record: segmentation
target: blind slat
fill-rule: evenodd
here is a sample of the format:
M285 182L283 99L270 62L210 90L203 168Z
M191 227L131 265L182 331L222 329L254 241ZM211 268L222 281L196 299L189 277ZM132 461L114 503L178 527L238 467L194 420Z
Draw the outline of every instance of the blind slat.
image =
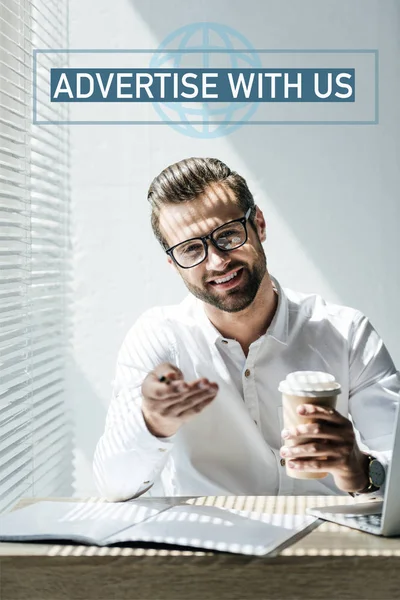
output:
M35 430L34 437L35 445L32 444L32 434L31 427L26 423L19 427L14 427L13 433L6 433L0 437L2 451L0 455L5 464L9 462L23 450L30 451L37 456L40 456L40 448L50 444L50 436L60 435L61 432L68 430L68 424L62 416L55 417L51 414L33 415L35 422ZM26 415L26 418L32 420L31 416ZM41 433L40 426L43 430Z
M6 419L13 411L18 411L28 406L47 401L59 396L63 393L63 378L57 377L50 381L45 382L41 385L38 383L34 388L34 395L31 395L31 392L27 393L25 389L21 386L16 386L14 389L12 394L7 391L7 393L0 397L0 414L2 419Z

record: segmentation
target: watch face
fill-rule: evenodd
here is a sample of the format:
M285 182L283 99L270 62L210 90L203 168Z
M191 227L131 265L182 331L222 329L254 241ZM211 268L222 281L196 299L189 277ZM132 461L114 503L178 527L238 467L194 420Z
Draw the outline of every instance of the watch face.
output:
M383 485L385 478L385 470L381 463L377 460L371 460L369 467L369 475L370 479L374 486L379 487Z

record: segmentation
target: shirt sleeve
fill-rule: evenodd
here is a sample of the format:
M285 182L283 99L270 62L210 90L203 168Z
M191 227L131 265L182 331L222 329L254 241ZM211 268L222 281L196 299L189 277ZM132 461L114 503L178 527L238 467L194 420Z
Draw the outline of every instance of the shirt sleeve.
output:
M119 501L138 496L150 488L165 466L174 443L174 436L167 438L155 438L148 430L144 420L141 408L141 386L146 375L162 362L176 363L175 341L167 321L159 318L149 311L136 322L124 340L117 359L116 373L111 400L106 419L105 430L96 447L93 464L94 477L99 493L110 501Z
M398 404L399 406L400 377L382 340L368 319L362 313L357 313L357 317L353 324L353 328L350 343L350 376L349 409L359 444L361 450L377 458L387 471L391 459ZM380 494L384 494L384 486L380 489ZM370 495L379 495L378 492Z

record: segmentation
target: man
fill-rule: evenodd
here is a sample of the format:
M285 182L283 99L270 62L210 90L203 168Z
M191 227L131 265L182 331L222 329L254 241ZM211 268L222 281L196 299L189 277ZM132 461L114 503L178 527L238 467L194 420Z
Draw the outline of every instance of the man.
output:
M167 261L178 271L190 293L180 305L154 308L144 313L129 332L119 353L113 398L108 413L105 431L95 451L94 472L99 492L110 500L124 500L141 494L152 487L156 495L291 495L377 492L370 479L370 464L386 469L392 445L392 434L400 381L387 350L366 317L351 308L329 304L318 296L285 291L269 274L262 242L266 239L266 223L244 179L217 159L191 158L169 166L152 181L148 196L152 209L152 229L167 254ZM277 387L290 371L315 370L332 373L343 387L335 412L305 404L299 409L310 418L310 423L282 433L282 400ZM326 478L303 480L287 476L285 462L300 470L329 472ZM290 449L282 440L296 440L296 448Z

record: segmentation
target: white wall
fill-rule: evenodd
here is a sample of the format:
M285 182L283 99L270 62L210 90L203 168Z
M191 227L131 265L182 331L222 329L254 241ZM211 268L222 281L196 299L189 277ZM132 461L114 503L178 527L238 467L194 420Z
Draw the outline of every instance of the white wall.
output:
M200 2L148 0L96 0L70 0L70 48L155 48L171 31L194 21L221 22L238 30L257 48L379 48L380 57L380 124L367 126L245 126L229 136L213 140L196 140L179 134L168 126L71 126L74 274L76 299L72 351L69 369L69 389L76 412L76 494L94 493L91 472L92 454L104 426L117 352L127 330L142 311L153 304L178 302L186 291L176 275L168 268L163 254L151 234L146 194L151 179L170 163L192 155L219 157L245 177L268 221L267 253L270 270L289 288L320 293L330 300L356 307L368 315L384 339L398 365L400 361L400 343L397 308L400 296L400 251L398 191L400 187L399 152L400 131L398 101L400 94L399 60L400 6L395 0L302 0L261 1L204 0Z

